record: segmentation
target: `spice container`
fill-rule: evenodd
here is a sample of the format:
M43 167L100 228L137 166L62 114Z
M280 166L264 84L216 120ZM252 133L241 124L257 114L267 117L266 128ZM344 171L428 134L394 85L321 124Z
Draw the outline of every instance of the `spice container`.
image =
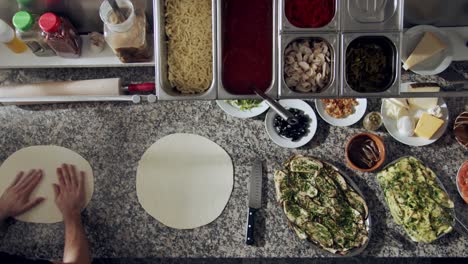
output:
M381 114L378 112L369 112L365 117L363 121L363 125L365 129L372 131L376 131L377 130L381 127L383 122Z
M20 11L15 14L12 20L13 24L16 29L16 34L29 48L36 56L43 57L55 56L55 53L49 46L41 35L42 31L33 15L26 11Z
M21 53L26 52L28 48L21 40L17 38L15 32L7 23L0 19L0 42L5 44L12 52L17 53Z
M344 1L341 1L341 27L342 31L376 32L385 31L401 31L403 27L403 0L393 0L389 1L375 0L348 0Z
M281 31L289 32L320 31L339 31L340 22L340 17L339 12L340 0L282 0L280 7L281 17Z
M48 12L42 15L39 19L38 23L43 32L42 33L44 40L48 44L50 48L54 50L58 56L70 58L76 58L80 57L81 53L81 49L82 43L81 39L77 31L71 23L66 18L57 16L53 13Z
M401 33L395 32L393 33L351 33L342 35L341 77L342 93L345 96L395 96L399 94L400 74L400 57L399 53L401 42Z
M309 98L329 96L338 96L339 90L338 74L339 62L339 35L335 33L317 33L311 34L292 33L281 35L280 74L281 83L280 98ZM301 47L300 43L305 43L310 47Z
M143 62L147 62L152 60L152 53L148 44L147 37L147 22L145 13L139 10L135 10L131 1L127 0L116 0L117 3L125 15L126 21L119 21L117 16L112 9L108 1L103 2L100 8L100 15L101 19L104 23L104 34L106 41L120 60L124 63Z

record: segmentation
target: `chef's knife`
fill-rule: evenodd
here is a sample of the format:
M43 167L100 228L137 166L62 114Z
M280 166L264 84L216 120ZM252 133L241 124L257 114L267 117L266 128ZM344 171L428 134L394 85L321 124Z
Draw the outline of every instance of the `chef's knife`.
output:
M261 208L262 198L262 160L255 160L251 170L250 180L248 188L249 196L249 205L247 226L246 239L246 245L254 245L254 218L256 211Z

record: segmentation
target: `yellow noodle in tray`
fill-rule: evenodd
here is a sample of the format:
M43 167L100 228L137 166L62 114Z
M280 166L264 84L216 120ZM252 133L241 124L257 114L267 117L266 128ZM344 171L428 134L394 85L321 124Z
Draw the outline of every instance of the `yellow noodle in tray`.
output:
M212 11L211 0L165 0L165 17L166 23L165 28L168 39L168 77L170 84L180 92L184 94L196 94L205 92L210 86L212 82Z

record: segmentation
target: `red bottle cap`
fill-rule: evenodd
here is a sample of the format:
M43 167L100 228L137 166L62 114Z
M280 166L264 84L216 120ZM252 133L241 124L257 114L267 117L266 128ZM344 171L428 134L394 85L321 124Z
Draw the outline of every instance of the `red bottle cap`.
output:
M38 22L40 27L44 32L51 33L57 32L60 28L61 26L61 22L60 17L59 17L53 13L49 12L44 14L40 17Z

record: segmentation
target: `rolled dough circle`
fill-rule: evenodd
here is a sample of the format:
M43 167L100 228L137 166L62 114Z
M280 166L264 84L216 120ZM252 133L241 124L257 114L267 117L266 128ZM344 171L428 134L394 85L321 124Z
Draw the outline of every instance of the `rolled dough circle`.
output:
M190 134L172 134L159 140L145 152L139 163L136 179L136 184L138 200L147 213L166 226L178 229L193 229L210 223L220 216L228 202L233 188L233 166L230 156L217 144L201 136Z
M43 178L31 195L31 199L38 197L42 197L47 198L42 203L23 214L14 218L20 221L34 223L55 223L63 221L63 217L55 203L55 196L52 184L58 182L58 177L56 171L63 163L76 165L77 170L86 172L85 184L86 196L86 206L91 201L94 188L94 178L92 169L89 163L81 156L75 152L66 148L55 146L32 146L20 150L11 155L8 159L4 161L0 168L0 195L10 186L20 171L27 173L32 169L41 169L45 172Z

